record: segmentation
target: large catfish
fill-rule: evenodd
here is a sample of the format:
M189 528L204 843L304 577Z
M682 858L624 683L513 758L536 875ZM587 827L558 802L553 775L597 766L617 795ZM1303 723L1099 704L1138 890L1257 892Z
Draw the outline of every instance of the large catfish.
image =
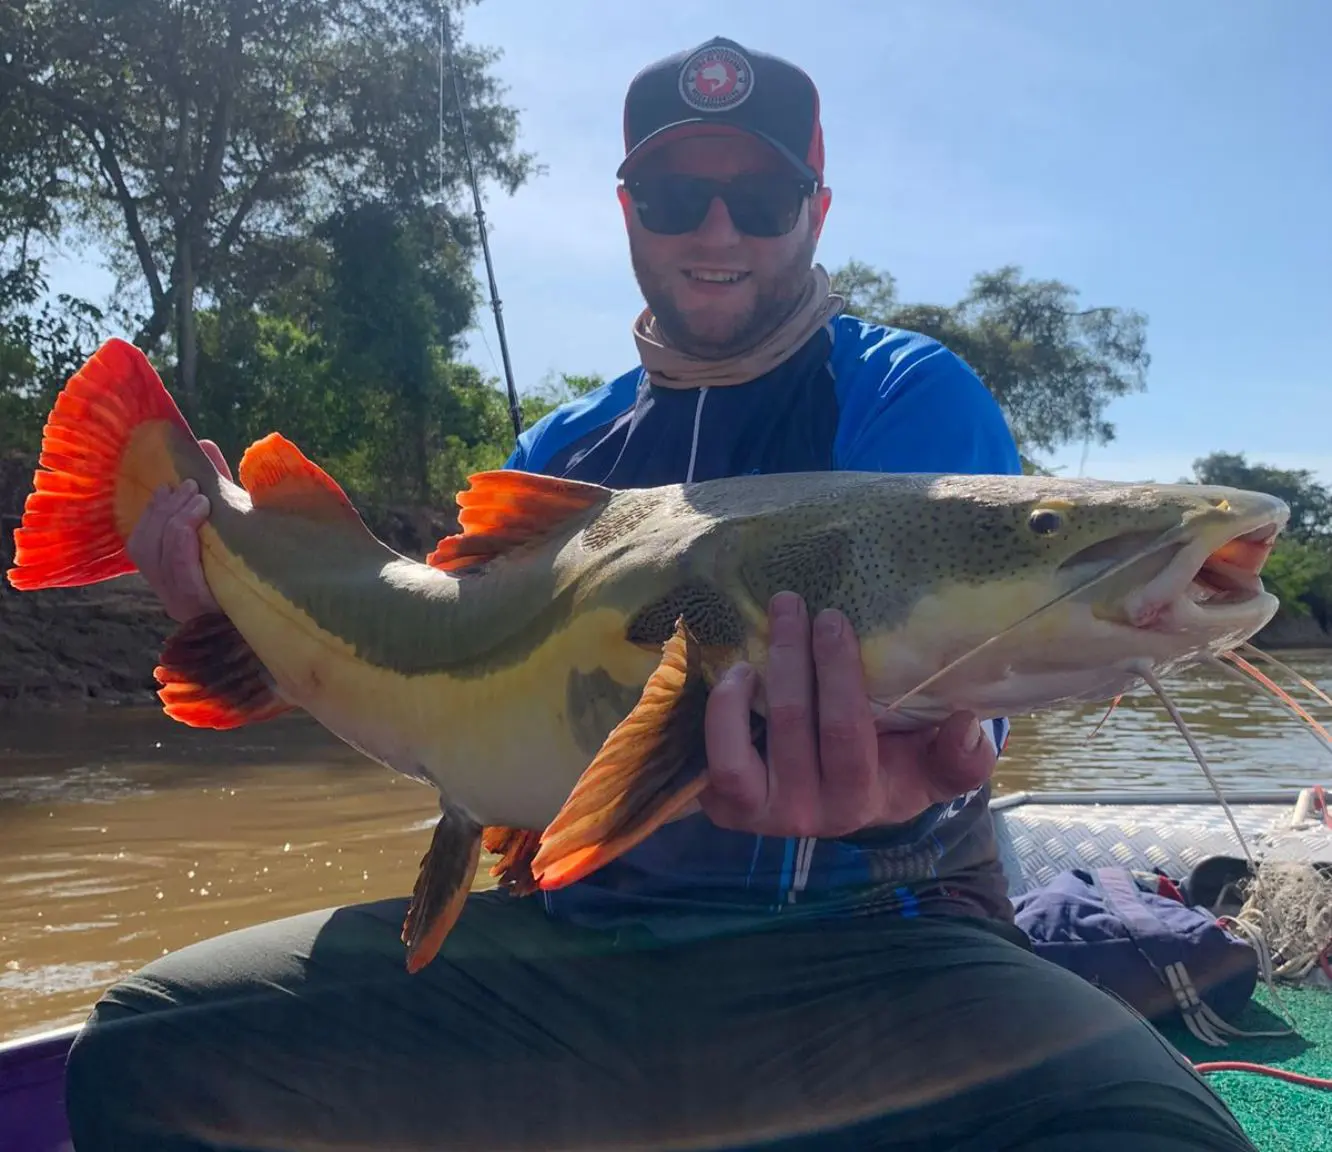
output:
M1211 486L1074 481L1042 477L901 475L841 472L755 476L629 491L509 470L477 474L459 497L461 529L420 562L398 554L373 536L338 483L274 432L245 451L235 485L217 473L146 357L130 343L111 339L68 381L49 416L8 579L19 590L85 585L134 571L124 545L157 487L193 478L213 508L200 533L203 573L223 613L188 622L166 642L156 674L166 713L187 725L230 728L301 709L366 756L437 787L443 812L422 865L403 933L412 971L429 962L460 911L483 844L503 857L495 873L516 892L555 888L586 876L666 823L693 810L704 782L703 715L711 685L737 660L765 666L768 599L782 589L845 612L860 639L867 690L883 728L925 725L963 708L984 718L1121 695L1147 672L1162 673L1240 645L1270 620L1278 605L1258 577L1289 509L1270 495Z

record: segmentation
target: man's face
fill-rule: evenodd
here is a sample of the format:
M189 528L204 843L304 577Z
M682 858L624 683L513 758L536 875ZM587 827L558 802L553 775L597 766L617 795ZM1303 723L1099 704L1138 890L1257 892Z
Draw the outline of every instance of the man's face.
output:
M633 268L643 296L665 338L682 351L714 359L744 350L759 341L785 316L804 288L831 193L825 188L803 202L794 226L787 234L761 238L740 232L721 199L714 199L696 230L678 236L655 233L644 226L625 187L618 190L625 217ZM797 177L780 156L757 139L742 135L685 138L670 142L647 157L627 176L630 185L643 180L649 187L663 176L692 176L797 183Z

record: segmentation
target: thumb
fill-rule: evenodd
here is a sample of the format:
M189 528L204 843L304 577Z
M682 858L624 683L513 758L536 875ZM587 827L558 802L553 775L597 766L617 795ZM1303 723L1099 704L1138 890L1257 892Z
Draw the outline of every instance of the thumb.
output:
M230 468L223 454L218 446L214 441L207 439L199 440L200 445L219 473L229 480L234 481Z
M997 750L974 715L968 712L960 712L951 716L941 724L926 751L931 783L942 800L950 800L980 787L990 779L997 761Z

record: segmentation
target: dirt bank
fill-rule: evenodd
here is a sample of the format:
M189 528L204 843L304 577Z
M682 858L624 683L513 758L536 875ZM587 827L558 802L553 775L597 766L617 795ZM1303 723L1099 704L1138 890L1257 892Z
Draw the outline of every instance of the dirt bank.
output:
M0 576L0 712L81 705L154 703L156 686L152 673L163 641L174 627L141 577L134 574L87 588L18 593ZM405 555L423 556L441 536L456 530L452 507L444 512L411 508L378 508L362 505L363 514L375 534ZM13 529L17 526L30 485L34 463L30 457L0 457L0 572L8 568L13 560Z
M0 578L0 712L88 704L153 703L156 686L152 673L161 645L173 626L140 576L127 576L86 589L19 594ZM456 529L452 506L445 512L416 508L378 508L362 504L362 512L375 534L406 555L423 556L439 538ZM31 481L33 462L29 457L0 458L0 571L8 567L13 557L12 531L16 527ZM1332 647L1332 636L1307 617L1280 617L1257 638L1260 645L1276 648Z

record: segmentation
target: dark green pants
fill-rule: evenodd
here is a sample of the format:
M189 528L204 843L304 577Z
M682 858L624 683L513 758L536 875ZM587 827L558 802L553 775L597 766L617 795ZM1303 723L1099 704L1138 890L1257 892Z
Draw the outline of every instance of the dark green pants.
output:
M1164 1151L1254 1152L1229 1113L1200 1077L1146 1023L1098 990L1032 955L1003 928L949 919L871 919L801 924L666 947L622 934L590 932L548 921L537 901L476 894L440 956L418 976L406 975L398 935L405 904L393 901L311 914L211 939L161 959L108 991L73 1050L67 1076L70 1117L77 1151L344 1150L838 1149Z

